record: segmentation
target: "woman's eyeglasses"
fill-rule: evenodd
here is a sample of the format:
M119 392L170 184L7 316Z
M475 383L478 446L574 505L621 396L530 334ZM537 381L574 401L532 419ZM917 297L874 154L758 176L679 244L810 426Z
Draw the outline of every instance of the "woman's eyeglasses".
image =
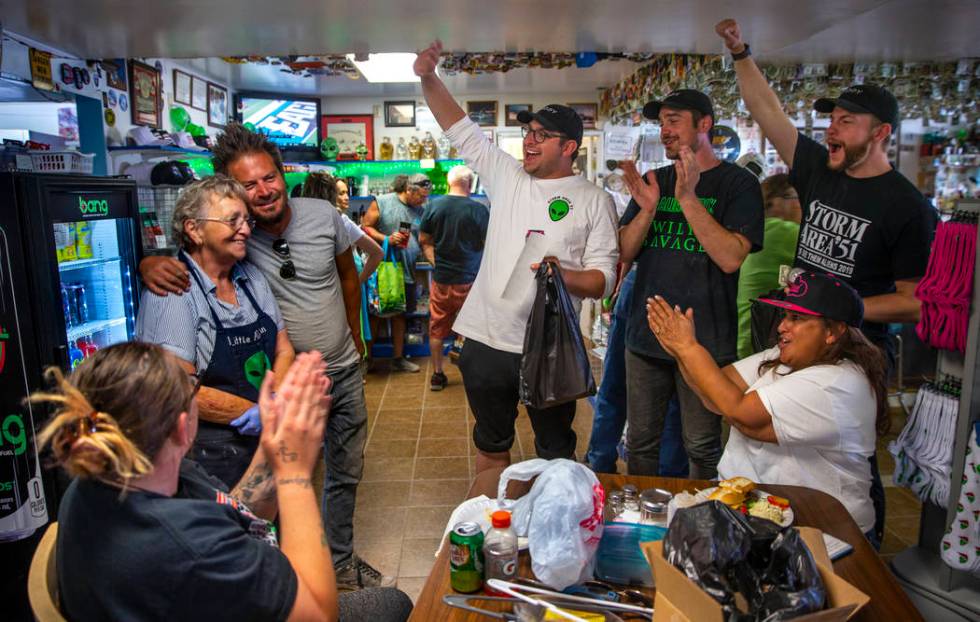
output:
M272 250L284 261L281 265L279 274L282 279L286 280L290 280L296 277L296 272L294 264L291 259L290 251L288 243L285 238L278 238L272 242Z
M208 218L196 218L195 221L205 221L222 223L230 227L233 231L237 231L241 228L243 224L247 224L250 230L254 230L256 222L255 218L239 215L230 219Z

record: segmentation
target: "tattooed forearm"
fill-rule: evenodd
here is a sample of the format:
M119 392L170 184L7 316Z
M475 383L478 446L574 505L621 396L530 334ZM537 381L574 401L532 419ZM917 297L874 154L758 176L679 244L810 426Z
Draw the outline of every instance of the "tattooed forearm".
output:
M277 480L277 485L281 487L287 485L296 485L300 486L304 488L312 488L312 481L308 478L294 477L296 478L285 478Z
M267 464L263 463L250 470L236 488L233 492L233 496L247 503L252 501L257 497L264 497L273 491L271 481L273 477L271 469Z

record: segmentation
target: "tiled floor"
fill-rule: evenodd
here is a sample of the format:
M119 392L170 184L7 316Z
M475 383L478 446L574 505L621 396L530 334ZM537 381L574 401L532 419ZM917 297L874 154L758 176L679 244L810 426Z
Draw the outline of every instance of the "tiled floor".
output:
M415 360L424 370L418 374L388 373L387 361L378 361L378 369L367 376L366 392L370 433L367 445L364 477L359 487L355 520L355 548L359 554L387 575L398 577L398 587L416 599L432 566L436 549L453 508L463 501L473 476L475 451L471 438L472 421L457 366L447 363L445 368L450 384L441 392L430 392L428 384L431 368L428 358ZM897 436L904 422L904 416L894 416L892 434L879 441L879 452L888 505L887 528L881 554L886 561L917 541L920 503L909 491L891 486L892 463L886 443ZM513 462L534 457L533 433L525 413L517 419L517 441L511 452ZM580 401L574 427L578 436L578 456L585 455L593 413L585 401Z

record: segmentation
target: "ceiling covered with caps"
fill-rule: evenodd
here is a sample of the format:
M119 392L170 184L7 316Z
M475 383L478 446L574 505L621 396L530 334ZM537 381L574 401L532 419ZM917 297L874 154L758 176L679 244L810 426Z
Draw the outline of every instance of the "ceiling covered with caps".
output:
M757 57L775 62L892 61L952 60L980 54L980 40L975 33L980 17L980 3L975 0L767 0L649 0L642 2L623 0L497 0L364 0L357 2L290 0L171 0L167 2L138 2L131 0L0 0L3 27L85 58L142 57L195 59L227 74L235 88L351 96L398 96L418 93L417 85L377 85L341 76L297 77L274 65L219 65L214 56L272 56L413 51L439 36L448 50L477 52L506 51L685 53L718 54L723 48L712 27L725 16L736 16ZM459 74L448 79L451 90L462 93L584 92L611 85L636 70L637 64L626 60L604 61L588 69L515 69L505 73Z

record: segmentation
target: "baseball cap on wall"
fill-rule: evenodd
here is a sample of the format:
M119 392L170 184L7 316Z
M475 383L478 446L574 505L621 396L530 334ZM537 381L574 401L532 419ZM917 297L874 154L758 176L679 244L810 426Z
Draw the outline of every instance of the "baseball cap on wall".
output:
M697 111L704 115L710 116L714 119L713 105L710 98L702 92L691 89L680 89L672 92L660 101L650 101L643 108L643 114L647 119L658 120L661 107L676 109Z
M863 301L853 287L831 275L812 272L803 272L796 277L786 290L785 299L759 298L758 302L778 307L801 314L822 317L843 322L851 326L860 327L863 319Z
M578 114L572 108L558 104L550 104L534 112L522 111L517 114L517 120L524 125L528 124L533 120L538 121L544 129L560 133L575 141L581 146L584 129L582 121Z
M814 103L814 110L823 113L831 113L836 106L852 112L872 114L882 122L891 124L893 128L897 127L899 116L898 102L892 93L885 88L872 84L852 85L846 89L836 98L819 98Z

